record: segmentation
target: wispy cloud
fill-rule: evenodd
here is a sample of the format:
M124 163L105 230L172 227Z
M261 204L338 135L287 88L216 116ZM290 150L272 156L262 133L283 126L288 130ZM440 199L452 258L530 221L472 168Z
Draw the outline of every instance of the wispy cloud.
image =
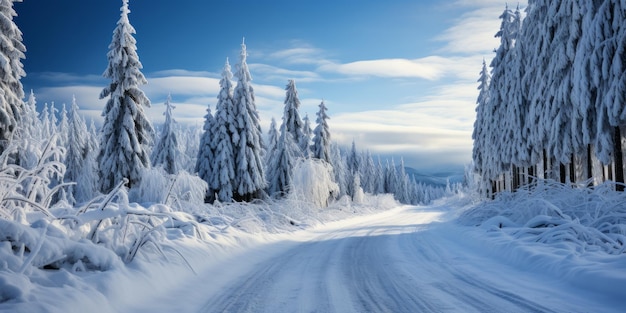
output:
M332 63L330 62L319 67L320 71L339 73L344 75L359 76L370 76L390 78L390 77L407 78L422 78L430 80L436 80L445 74L443 64L446 60L436 56L426 57L427 58L409 60L409 59L384 59L357 61L343 64Z
M268 58L281 63L290 64L288 65L318 64L325 59L323 50L313 47L303 42L300 41L292 43L296 47L288 48L272 52L268 56Z
M490 58L490 52L499 46L499 41L494 36L500 27L500 22L497 18L505 8L505 3L498 0L460 0L453 3L452 5L472 8L455 21L453 25L442 34L435 39L446 43L442 51L461 55L482 53L488 55L485 57Z
M255 77L258 75L262 76L264 81L276 81L285 82L289 79L294 79L299 82L310 82L323 80L321 76L317 73L313 71L299 70L293 70L282 68L275 66L266 64L256 63L250 63L249 66L251 72L253 72Z

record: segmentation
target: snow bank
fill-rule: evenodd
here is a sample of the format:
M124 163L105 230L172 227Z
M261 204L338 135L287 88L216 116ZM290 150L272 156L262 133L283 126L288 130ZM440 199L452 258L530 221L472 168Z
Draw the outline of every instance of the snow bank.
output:
M464 211L457 221L462 225L477 226L466 229L458 239L478 249L483 249L493 256L534 272L541 272L563 278L575 285L591 288L614 298L626 298L626 204L626 193L615 192L614 185L608 183L592 188L574 188L554 182L542 182L531 190L520 190L514 193L504 193L492 201L483 202Z

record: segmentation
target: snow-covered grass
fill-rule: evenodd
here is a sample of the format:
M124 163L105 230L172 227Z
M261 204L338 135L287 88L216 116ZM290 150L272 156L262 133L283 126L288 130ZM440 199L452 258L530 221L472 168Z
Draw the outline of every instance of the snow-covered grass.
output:
M503 193L494 200L480 203L462 211L458 219L459 224L469 227L461 238L468 245L488 252L492 257L501 258L518 267L555 276L578 286L583 286L610 296L614 299L626 297L626 193L616 192L614 184L607 183L591 188L576 188L551 181L545 181L530 189L521 189L514 193Z

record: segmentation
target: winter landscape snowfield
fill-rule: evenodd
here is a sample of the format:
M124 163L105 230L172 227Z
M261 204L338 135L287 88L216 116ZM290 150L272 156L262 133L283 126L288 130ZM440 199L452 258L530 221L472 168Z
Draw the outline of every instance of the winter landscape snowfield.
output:
M624 28L623 1L529 1L524 22L520 8L504 10L498 38L502 41L489 70L485 61L479 79L473 160L465 172L436 179L406 168L403 160L382 160L369 153L333 143L326 103L321 101L314 128L307 116L302 119L295 79L287 80L282 124L273 119L267 134L262 133L244 40L234 74L227 58L222 71L214 114L209 105L202 128L175 126L171 95L165 102L165 123L155 128L144 111L151 101L140 87L146 84L129 16L129 0L123 0L107 56L108 65L103 76L111 81L101 89L100 98L106 100L101 127L88 126L74 98L68 111L46 104L39 115L34 91L26 99L20 80L25 74L21 61L26 55L21 32L13 21L15 0L0 2L0 255L0 312L623 312L626 305L626 197L623 170L624 83ZM540 34L550 49L539 49L543 68L535 67L532 40ZM558 52L564 49L568 58L554 58Z
M548 186L545 194L515 199L516 195L487 204L474 204L467 194L455 194L426 206L401 206L388 196L366 197L361 205L345 200L320 211L293 201L271 206L240 208L239 216L221 217L231 222L227 225L196 225L203 238L184 234L180 228L166 228L162 244L163 256L151 249L143 250L131 264L111 261L106 270L96 271L78 267L42 271L29 266L23 274L0 271L1 311L12 312L463 312L621 312L626 302L626 255L599 231L604 221L626 217L623 195L610 195L601 190L592 193ZM92 245L84 255L100 254ZM166 209L157 205L146 210L153 211ZM33 230L31 236L41 237L40 230ZM4 249L3 260L9 259Z

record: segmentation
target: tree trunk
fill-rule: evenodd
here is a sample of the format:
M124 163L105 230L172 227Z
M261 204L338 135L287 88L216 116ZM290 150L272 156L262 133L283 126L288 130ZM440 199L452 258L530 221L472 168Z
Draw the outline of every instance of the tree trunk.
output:
M548 162L547 153L545 149L543 149L543 166L544 180L547 180L548 178Z
M534 171L534 166L529 166L527 172L528 170L528 185L532 185L533 181Z
M614 128L614 147L615 169L615 173L616 191L624 191L624 176L623 159L623 155L621 141L621 137L620 126Z
M590 182L588 183L591 185L593 185L593 166L592 151L591 144L588 144L587 147L587 180L588 178Z
M569 170L570 170L570 176L569 174L570 182L572 183L576 183L576 167L575 158L574 154L571 154Z
M565 164L561 163L559 163L559 178L561 183L564 184L566 183L566 178L567 174L566 173L566 168Z

